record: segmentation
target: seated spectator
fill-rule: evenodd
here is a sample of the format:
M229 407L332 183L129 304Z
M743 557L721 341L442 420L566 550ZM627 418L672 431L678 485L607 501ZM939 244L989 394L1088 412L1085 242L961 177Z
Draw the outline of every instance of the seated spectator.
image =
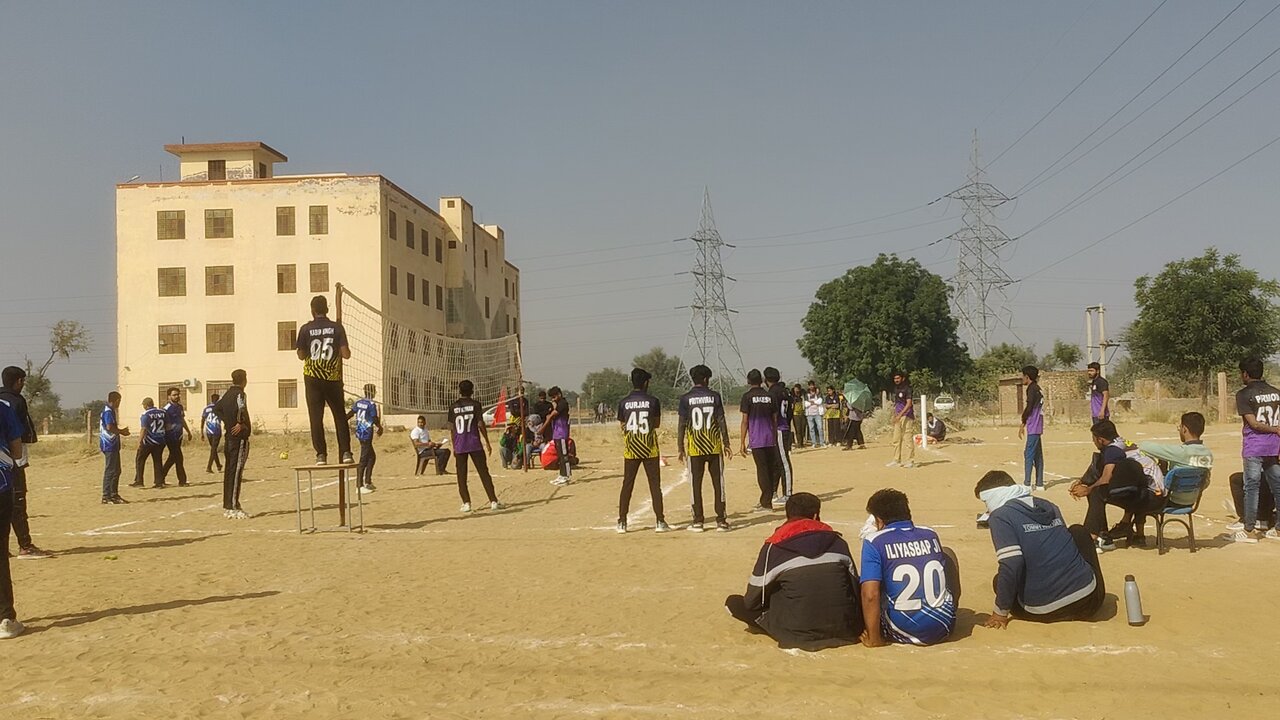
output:
M523 464L523 455L525 447L533 441L533 432L526 428L522 441L519 425L513 424L507 426L499 441L500 452L504 468L511 469L521 469Z
M945 424L941 419L936 417L933 413L927 413L926 435L933 441L938 442L945 440L947 429Z
M726 600L726 608L732 616L746 624L751 631L769 634L783 648L814 650L852 643L858 639L863 630L863 620L858 598L858 573L847 544L840 534L819 520L821 501L814 494L794 493L786 503L787 520L766 542L760 551L745 595L731 595Z
M1213 465L1213 452L1203 442L1201 438L1206 424L1204 416L1198 412L1189 412L1182 415L1177 429L1181 443L1179 445L1145 442L1138 444L1139 450L1153 458L1160 464L1162 472L1166 473L1177 467L1191 467L1211 469Z
M1099 420L1091 428L1094 443L1098 450L1093 464L1083 477L1072 484L1070 492L1075 498L1088 498L1088 506L1083 526L1094 536L1098 550L1105 551L1115 550L1114 537L1127 537L1131 546L1144 542L1145 538L1140 528L1132 527L1135 516L1142 517L1157 510L1164 501L1163 475L1154 460L1120 437L1114 423L1109 420ZM1113 528L1108 529L1105 506L1109 503L1125 509L1125 520Z
M989 517L988 521L999 569L992 583L996 594L995 607L985 627L1003 629L1013 617L1040 622L1089 619L1100 607L1105 595L1104 580L1090 533L1081 525L1066 526L1060 508L1041 496L1033 496L1030 489L1019 485L1004 471L990 471L975 486L975 495L985 504Z
M431 460L435 460L437 476L446 474L448 461L451 455L451 451L440 443L431 441L425 416L418 415L416 427L411 430L410 437L416 452L417 464L415 475L422 475Z
M874 520L875 531L865 538L862 547L861 599L863 616L867 621L861 640L866 647L881 647L891 642L919 645L931 645L945 640L954 628L960 591L958 563L952 550L942 547L939 537L932 529L913 525L907 496L898 490L882 489L873 494L867 502L867 510Z

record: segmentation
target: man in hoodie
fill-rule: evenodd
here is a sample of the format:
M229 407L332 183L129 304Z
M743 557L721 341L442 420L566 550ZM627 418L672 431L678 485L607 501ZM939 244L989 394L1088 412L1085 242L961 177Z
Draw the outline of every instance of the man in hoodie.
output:
M989 525L999 568L993 582L996 598L993 611L984 626L1003 630L1012 617L1040 622L1089 619L1100 609L1105 593L1104 581L1090 533L1079 524L1067 528L1059 507L1042 497L1032 496L1030 488L1018 485L1007 472L991 470L975 486L975 495L986 505Z
M821 500L814 495L802 492L793 495L786 503L787 520L766 542L760 552L744 595L731 595L726 600L726 608L732 616L746 624L751 631L767 633L782 647L814 650L852 643L858 639L865 627L858 599L858 573L846 541L828 525L820 521Z

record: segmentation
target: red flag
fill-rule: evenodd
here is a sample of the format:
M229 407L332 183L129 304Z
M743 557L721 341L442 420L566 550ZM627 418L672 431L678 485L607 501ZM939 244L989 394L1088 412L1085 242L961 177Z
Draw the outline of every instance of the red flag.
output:
M500 391L498 402L494 415L495 423L506 423L506 406L507 398L506 387L503 386Z

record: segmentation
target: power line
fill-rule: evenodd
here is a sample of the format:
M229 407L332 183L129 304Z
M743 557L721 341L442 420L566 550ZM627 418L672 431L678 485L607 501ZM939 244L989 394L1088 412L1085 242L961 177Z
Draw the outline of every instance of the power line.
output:
M1081 80L1074 86L1030 127L988 163L988 168L993 165L1017 145L1065 102L1097 72L1169 1L1161 0L1154 10L1149 14Z

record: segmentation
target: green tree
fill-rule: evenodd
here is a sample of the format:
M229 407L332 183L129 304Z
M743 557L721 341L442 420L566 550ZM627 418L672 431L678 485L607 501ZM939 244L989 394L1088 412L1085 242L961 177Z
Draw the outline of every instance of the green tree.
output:
M603 369L589 373L582 384L582 396L584 402L592 406L602 401L609 407L613 408L626 395L631 391L629 373L613 368L603 368Z
M30 360L26 360L27 379L24 385L23 394L27 399L29 412L33 421L39 426L45 419L58 420L61 416L61 400L60 395L52 390L52 382L42 373L37 371Z
M1142 276L1135 281L1135 300L1138 307L1138 317L1126 330L1123 337L1132 358L1141 366L1161 369L1172 374L1193 377L1197 380L1202 401L1207 401L1211 378L1216 371L1234 368L1240 360L1249 357L1267 358L1280 350L1280 313L1275 300L1280 296L1280 282L1260 277L1257 271L1242 266L1238 254L1220 255L1216 248L1208 248L1202 256L1170 262L1156 277Z
M858 378L875 391L888 390L893 370L917 371L924 368L945 381L959 378L969 367L969 356L957 337L957 323L950 311L947 287L940 277L922 268L914 259L903 260L894 255L881 254L873 264L850 269L842 276L822 285L802 322L804 334L798 341L799 350L812 366L815 376L834 380L835 386L850 378Z
M987 352L974 361L971 369L962 380L961 391L967 398L979 400L990 400L995 398L999 379L1004 376L1019 373L1024 366L1038 364L1034 348L1006 343L1002 343L989 348Z
M70 359L73 354L87 352L91 345L91 337L88 331L81 323L71 320L60 320L50 328L50 355L35 373L43 377L56 358Z
M1039 369L1044 370L1065 370L1078 367L1083 359L1083 355L1078 345L1066 342L1057 338L1054 342L1052 351L1046 355L1040 360Z

